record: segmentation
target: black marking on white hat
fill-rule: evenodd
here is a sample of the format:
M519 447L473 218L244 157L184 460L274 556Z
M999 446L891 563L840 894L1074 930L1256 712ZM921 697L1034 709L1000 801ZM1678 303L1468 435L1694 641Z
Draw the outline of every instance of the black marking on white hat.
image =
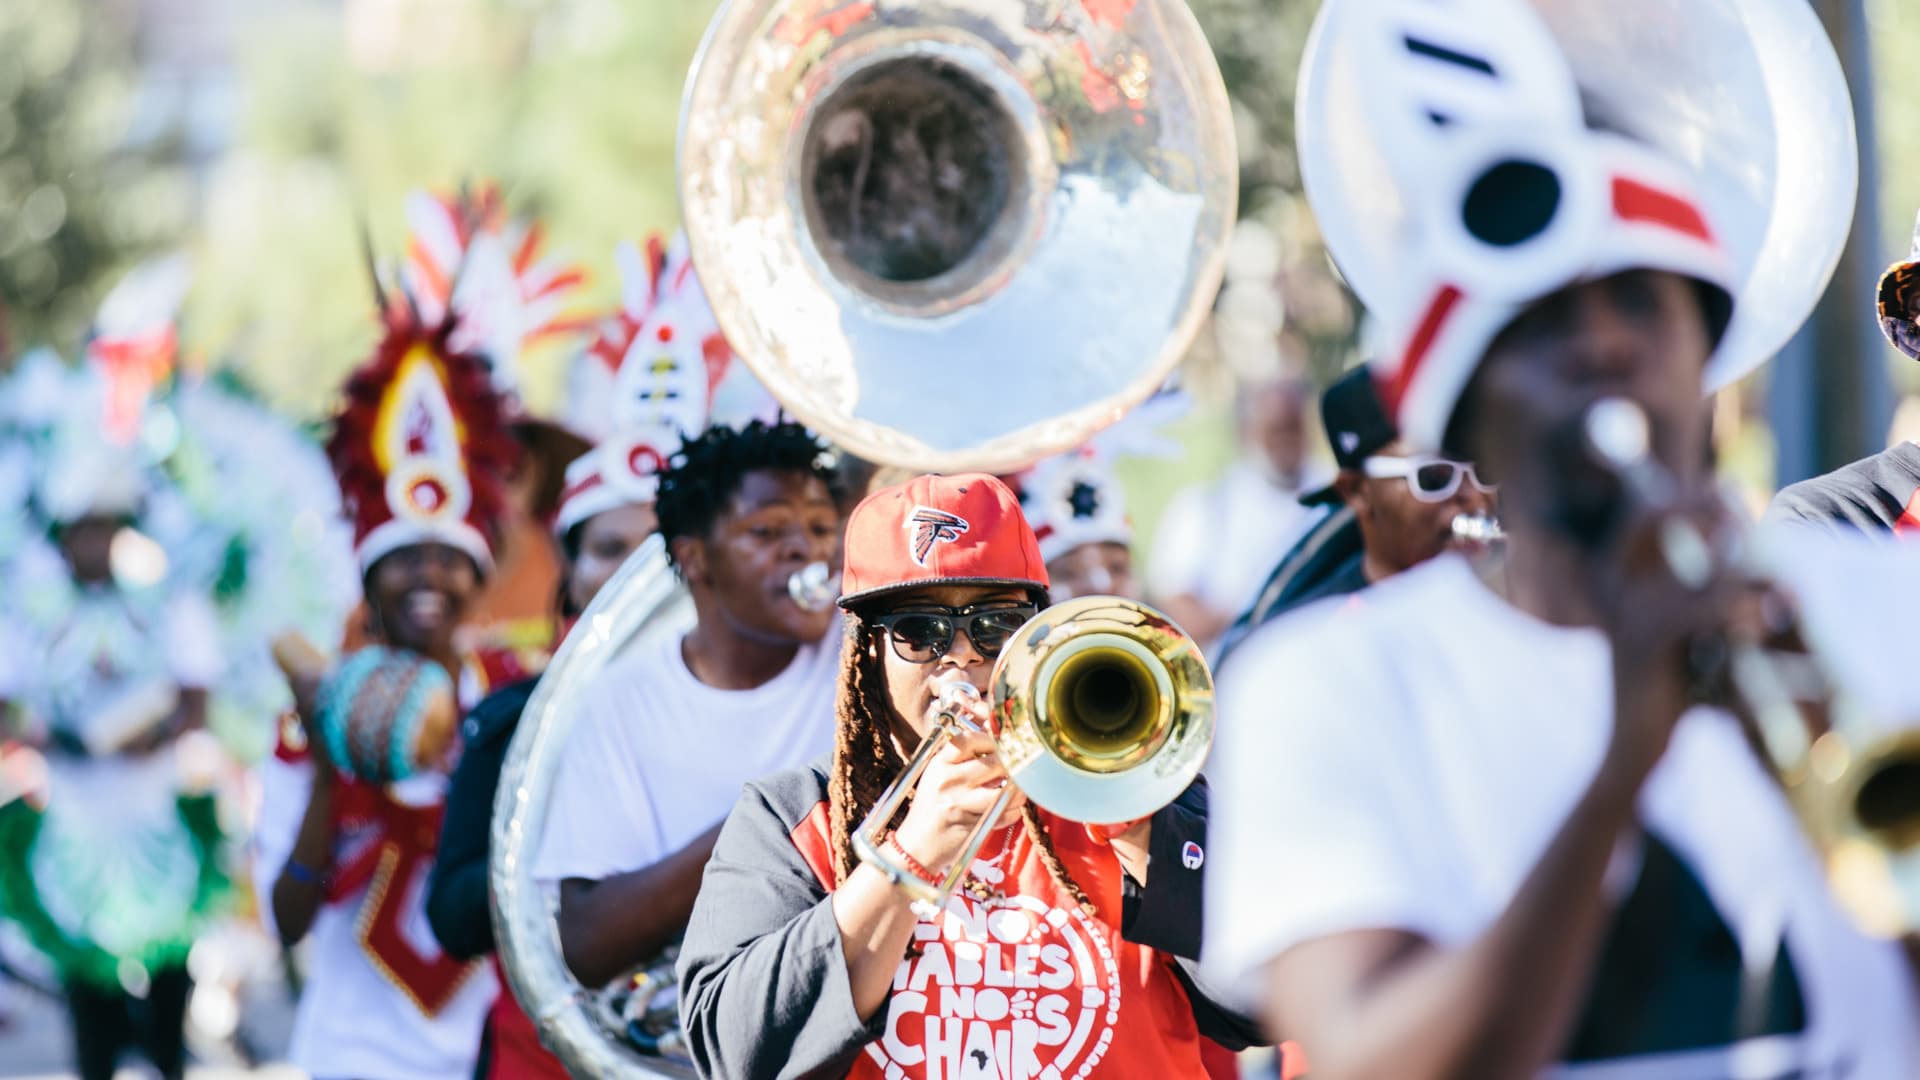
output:
M1414 55L1472 70L1497 80L1500 76L1493 63L1485 58L1453 49L1409 34L1403 38L1406 47Z

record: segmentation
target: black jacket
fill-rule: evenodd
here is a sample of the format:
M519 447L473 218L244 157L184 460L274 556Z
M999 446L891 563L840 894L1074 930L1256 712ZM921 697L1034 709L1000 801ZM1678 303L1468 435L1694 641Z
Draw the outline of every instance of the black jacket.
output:
M504 760L522 714L538 682L537 678L511 684L489 695L474 708L463 723L464 751L450 783L436 859L429 881L425 911L432 931L446 953L463 960L490 954L495 948L489 901L489 844L492 810Z
M1362 591L1368 584L1364 571L1364 544L1353 510L1343 507L1321 520L1282 557L1250 608L1237 619L1224 636L1212 663L1217 670L1238 646L1259 627L1280 616L1320 599Z
M1766 514L1767 520L1821 526L1833 532L1880 534L1900 528L1912 508L1920 506L1920 446L1904 441L1883 452L1818 477L1789 486L1775 496Z

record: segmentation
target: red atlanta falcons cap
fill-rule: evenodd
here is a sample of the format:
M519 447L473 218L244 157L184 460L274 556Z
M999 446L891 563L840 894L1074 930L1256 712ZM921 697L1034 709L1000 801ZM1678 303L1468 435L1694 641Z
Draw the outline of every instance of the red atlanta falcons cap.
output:
M927 475L871 494L854 509L847 523L841 607L853 608L892 592L932 585L1003 585L1046 591L1049 581L1037 541L1012 491L1000 480L984 473L949 476Z

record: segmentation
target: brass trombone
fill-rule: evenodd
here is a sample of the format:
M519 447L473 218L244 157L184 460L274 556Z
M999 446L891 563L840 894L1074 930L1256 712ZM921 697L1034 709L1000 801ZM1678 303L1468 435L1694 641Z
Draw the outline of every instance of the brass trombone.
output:
M1144 604L1111 596L1087 596L1042 610L1009 640L995 664L990 683L991 736L1010 783L978 825L961 854L936 885L922 880L885 851L887 830L934 755L959 731L980 730L961 704L979 695L969 683L952 684L940 697L938 726L923 739L907 766L882 795L853 838L856 854L914 897L917 913L937 913L963 878L1017 786L1032 802L1065 819L1094 824L1114 824L1148 816L1173 801L1198 775L1211 742L1214 724L1212 676L1198 645L1163 614Z
M1739 538L1733 565L1750 580L1760 603L1758 619L1738 620L1723 640L1726 671L1735 699L1731 706L1751 720L1768 763L1786 789L1805 832L1826 865L1830 887L1840 904L1864 931L1898 938L1920 930L1920 715L1914 701L1864 693L1838 666L1837 628L1867 615L1855 596L1832 601L1848 610L1813 619L1812 596L1796 597L1791 583L1811 560L1838 557L1840 552L1814 552L1794 538L1751 531ZM1648 421L1638 406L1623 399L1605 399L1590 407L1583 419L1587 443L1596 457L1618 474L1632 496L1644 499L1670 487L1672 480L1650 455ZM1662 523L1659 542L1667 567L1681 583L1702 588L1729 557L1690 522L1673 517ZM1920 595L1920 555L1874 544L1862 547L1879 565L1852 581L1909 598ZM1901 640L1892 627L1875 637Z

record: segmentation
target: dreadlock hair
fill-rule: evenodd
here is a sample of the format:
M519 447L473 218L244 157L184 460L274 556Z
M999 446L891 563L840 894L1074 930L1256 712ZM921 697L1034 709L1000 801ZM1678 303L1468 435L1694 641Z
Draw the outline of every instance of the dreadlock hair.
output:
M740 429L717 423L684 443L667 467L659 473L656 506L659 528L672 558L673 542L680 537L709 537L748 473L763 470L803 473L819 479L837 504L842 500L841 478L831 451L802 426L785 420L771 425L756 419Z
M892 780L906 767L890 737L892 710L887 698L881 648L886 647L880 629L856 612L847 618L836 704L836 740L828 785L829 819L837 882L844 882L858 864L852 837ZM1062 862L1036 807L1030 801L1023 809L1023 824L1033 845L1052 877L1089 916L1098 914L1096 907ZM887 827L896 829L909 806L905 802Z

